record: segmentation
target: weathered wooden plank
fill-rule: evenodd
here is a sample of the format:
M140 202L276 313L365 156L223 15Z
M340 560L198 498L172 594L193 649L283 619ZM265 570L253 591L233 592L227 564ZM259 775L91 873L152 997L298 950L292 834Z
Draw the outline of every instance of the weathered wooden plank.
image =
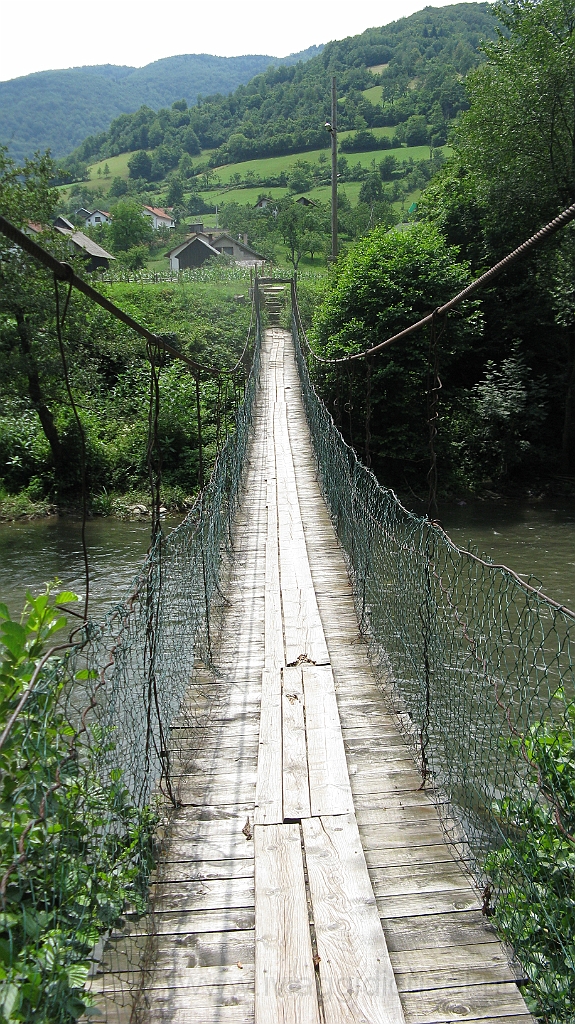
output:
M453 864L453 855L443 840L441 843L425 845L424 846L387 848L382 847L371 850L363 848L370 871L374 868L403 867L406 871L410 871L413 865L426 865L443 862Z
M199 1021L204 1024L237 1024L253 1020L253 993L250 986L235 986L234 991L230 991L230 986L223 986L218 999L213 999L204 1006L198 997L203 990L186 990L178 989L170 990L162 995L156 991L150 994L149 1005L146 1009L146 1022L153 1024L157 1022L169 1022L175 1024L190 1024L190 1021Z
M234 878L211 880L198 880L154 883L151 887L151 894L156 906L161 907L162 911L187 911L244 908L254 904L254 877L234 877Z
M393 764L386 766L386 770L381 772L379 777L375 774L364 779L361 774L350 774L350 783L353 795L381 795L386 793L413 792L418 790L421 783L421 774L413 769L402 767L406 762L402 762L397 767Z
M392 969L373 894L354 816L348 815L306 819L302 825L318 952L322 997L327 1019L332 1024L349 1024L403 1024L403 1014Z
M254 853L252 843L247 841L241 833L237 836L219 838L215 837L207 837L200 842L181 839L171 841L165 855L175 862L179 862L187 860L191 863L195 862L216 861L227 862L231 860L242 860L253 861Z
M201 968L195 967L184 967L180 964L167 962L165 958L161 964L156 963L152 973L145 980L145 991L176 989L196 989L201 988L209 990L207 995L217 991L223 986L249 985L253 993L254 977L254 964L239 961L231 965L221 965ZM133 985L138 976L137 972L116 972L113 979L104 974L95 978L90 985L90 992L113 992L113 984Z
M206 985L191 987L178 986L163 989L158 987L151 990L149 999L151 1016L157 1011L167 1010L172 1011L187 1010L193 1020L204 1020L204 1011L209 1011L214 1007L220 1008L225 1014L226 1007L242 1007L249 1012L253 1012L254 997L252 984L247 980L242 983Z
M429 991L403 992L403 999L406 1024L446 1024L459 1021L481 1021L487 1018L495 1018L501 1024L503 1018L509 1018L509 1024L516 1024L516 1017L525 1016L525 1003L514 982L459 988L434 989Z
M211 932L246 931L254 928L254 915L253 906L242 908L187 912L189 911L173 911L163 912L158 906L154 910L154 933L160 935L188 936L198 932ZM145 919L133 923L129 934L134 937L149 934Z
M250 858L242 859L197 860L192 859L178 860L170 858L165 862L161 862L158 868L158 874L161 881L170 882L253 877L253 864Z
M330 666L320 666L302 665L305 705L311 812L314 816L344 814L353 812L353 802L340 724L332 670Z
M382 849L387 849L400 846L435 845L445 840L438 821L417 823L413 821L405 822L399 821L388 824L366 825L361 827L362 842L365 850Z
M300 828L296 824L255 826L256 870L255 1018L257 1024L319 1024L319 1013L310 935L301 846Z
M265 560L265 667L271 671L280 669L284 662L284 647L279 578L278 523L276 470L272 428L271 435L268 440L267 520Z
M178 972L174 987L200 988L215 985L221 986L225 985L248 984L253 989L255 974L254 962L243 962L239 960L231 965L220 965L203 968L189 968L183 974ZM152 983L153 987L159 987L165 983L165 975L171 972L157 968Z
M254 824L275 824L283 822L283 755L282 732L282 683L280 670L263 670L262 679L261 719L254 817Z
M175 935L171 934L157 935L154 939L154 946L156 954L156 964L160 970L179 964L183 969L228 966L235 966L238 962L243 964L254 963L255 951L254 929L249 930L216 932L198 932Z
M403 800L397 797L394 803L390 800L381 800L379 805L356 807L356 813L360 827L373 826L384 823L388 825L395 823L402 823L406 824L422 822L438 824L438 812L430 801L418 799L417 794L405 794ZM372 795L377 800L376 795Z
M486 918L479 912L462 912L416 917L382 918L382 924L389 952L401 951L438 948L444 946L454 946L493 942L499 944L495 931Z
M277 402L274 411L274 435L276 447L277 480L278 488L278 521L282 604L284 615L285 656L287 665L295 664L299 658L305 657L316 664L326 664L329 660L326 644L312 581L297 494L292 455L288 432L285 402Z
M284 667L282 674L282 726L283 748L283 815L285 821L298 820L310 816L310 794L308 772L305 718L304 713L304 694L301 667Z
M398 986L410 988L409 978L404 982L399 980L404 974L422 978L434 971L448 971L468 970L473 971L506 968L509 972L510 976L514 976L505 950L501 944L491 941L451 946L426 947L423 945L416 949L391 951L390 956Z
M470 878L452 861L441 861L437 863L433 862L422 865L412 864L407 872L405 866L397 867L384 866L371 869L370 874L375 896L380 897L403 896L409 894L418 894L464 890L470 892Z
M399 992L429 992L436 989L447 990L451 988L457 988L464 989L479 985L491 985L514 982L507 964L503 964L499 966L488 966L482 965L472 968L458 968L452 967L421 972L412 972L401 974L395 974Z
M482 901L478 893L469 886L465 888L452 889L448 891L431 891L393 895L377 897L377 906L382 917L392 917L396 919L402 917L420 917L425 915L432 916L452 913L472 911L481 909Z

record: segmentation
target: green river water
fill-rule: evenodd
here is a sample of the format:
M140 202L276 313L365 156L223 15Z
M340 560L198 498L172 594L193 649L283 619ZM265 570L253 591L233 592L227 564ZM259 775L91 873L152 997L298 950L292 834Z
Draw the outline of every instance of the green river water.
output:
M560 603L575 609L575 503L528 503L503 500L444 505L440 509L440 519L456 544L466 547L469 543L495 561L504 563ZM70 517L50 517L42 520L0 524L0 601L7 603L13 615L20 614L27 588L35 593L42 590L45 582L58 578L64 587L82 595L84 590L80 521ZM91 572L91 617L98 618L127 592L146 553L149 542L149 520L123 521L110 518L95 518L87 524ZM176 526L179 519L166 520L165 530Z

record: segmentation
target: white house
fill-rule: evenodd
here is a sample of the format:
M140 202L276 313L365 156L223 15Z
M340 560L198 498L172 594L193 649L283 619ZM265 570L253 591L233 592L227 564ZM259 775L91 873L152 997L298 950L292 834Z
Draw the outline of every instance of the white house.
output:
M88 215L85 221L86 226L96 226L99 224L107 224L111 223L112 218L110 213L102 210L96 210Z
M187 237L184 242L165 255L170 258L170 269L177 271L193 268L199 266L209 258L223 254L232 258L237 264L247 266L261 266L265 261L264 257L256 252L247 245L247 240L243 242L235 239L225 231L195 233Z
M153 229L156 230L163 227L170 229L175 228L175 220L173 219L171 209L156 208L148 206L144 206L143 211L143 215L151 219Z

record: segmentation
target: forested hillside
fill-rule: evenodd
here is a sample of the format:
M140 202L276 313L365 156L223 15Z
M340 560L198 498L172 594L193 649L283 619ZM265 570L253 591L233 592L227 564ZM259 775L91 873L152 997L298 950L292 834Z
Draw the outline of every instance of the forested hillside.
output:
M575 200L573 125L575 121L575 8L558 0L510 0L497 8L508 32L486 48L486 60L467 80L469 107L456 124L452 155L424 191L416 214L420 222L402 234L377 229L358 241L341 261L325 302L316 313L313 328L314 343L328 356L361 351L406 327L515 248ZM471 303L448 317L437 344L440 388L436 441L440 489L444 492L518 489L520 494L573 493L575 480L575 234L572 223L526 259L513 265ZM368 361L354 362L347 377L334 366L318 372L318 383L341 429L388 484L424 495L429 464L428 392L429 335L422 333Z
M367 132L350 145L357 150L381 148L368 129L404 124L425 142L429 134L438 146L445 142L450 122L466 105L464 77L481 59L480 40L495 37L498 24L486 2L425 10L381 28L370 29L360 35L328 44L318 55L305 63L268 69L231 94L206 97L188 111L156 111L143 107L135 113L117 118L108 131L86 138L67 163L69 167L135 150L146 151L152 162L142 177L152 180L155 154L165 171L176 167L183 154L195 155L202 149L211 149L210 165L321 148L326 142L324 123L329 114L330 76L338 74L339 129Z
M7 145L12 156L18 160L49 148L56 159L64 156L90 134L105 131L117 115L137 110L143 103L154 110L183 97L190 104L195 103L198 96L218 92L228 93L272 65L289 64L312 57L322 48L313 46L303 52L284 58L260 55L249 55L229 58L203 54L188 54L161 59L141 68L107 65L40 72L0 83L0 145Z

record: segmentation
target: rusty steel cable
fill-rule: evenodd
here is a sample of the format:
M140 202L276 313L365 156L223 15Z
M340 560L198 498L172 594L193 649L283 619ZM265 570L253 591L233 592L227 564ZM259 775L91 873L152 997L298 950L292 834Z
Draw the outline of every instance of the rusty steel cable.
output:
M310 344L303 326L296 298L295 311L300 335L307 349L313 358L319 362L329 364L346 363L368 357L385 349L394 343L407 337L424 327L433 323L434 318L442 317L477 291L488 284L515 262L522 258L539 245L575 219L575 204L572 204L559 215L465 288L454 296L447 302L413 324L378 344L359 352L330 358L319 355Z

